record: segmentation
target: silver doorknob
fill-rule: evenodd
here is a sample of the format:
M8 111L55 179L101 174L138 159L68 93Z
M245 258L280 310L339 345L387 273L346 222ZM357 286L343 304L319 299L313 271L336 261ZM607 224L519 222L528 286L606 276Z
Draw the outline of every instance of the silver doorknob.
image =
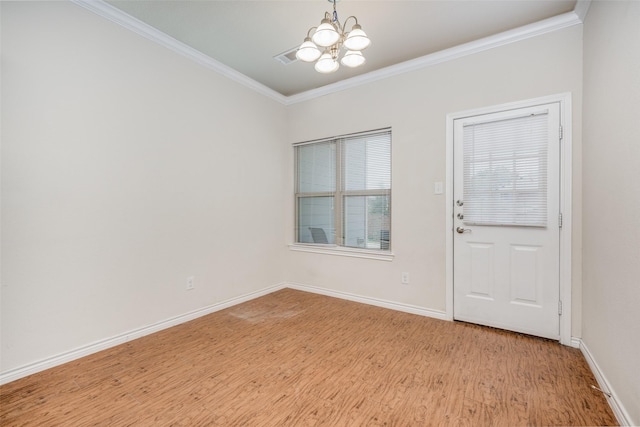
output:
M459 234L461 234L467 232L471 232L471 229L466 229L461 227L457 227L456 230Z

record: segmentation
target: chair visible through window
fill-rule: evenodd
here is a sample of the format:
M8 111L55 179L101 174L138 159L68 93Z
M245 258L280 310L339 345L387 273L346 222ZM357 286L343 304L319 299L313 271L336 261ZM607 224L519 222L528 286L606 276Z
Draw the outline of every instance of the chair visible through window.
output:
M310 232L314 243L327 244L328 244L328 240L325 232L323 228L309 227Z
M389 250L390 248L389 230L380 230L380 249L385 250Z

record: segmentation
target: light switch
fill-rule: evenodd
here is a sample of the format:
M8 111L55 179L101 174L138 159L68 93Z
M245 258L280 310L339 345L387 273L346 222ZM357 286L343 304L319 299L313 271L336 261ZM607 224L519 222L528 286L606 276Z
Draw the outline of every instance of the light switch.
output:
M443 194L443 183L441 182L435 182L434 185L434 194Z
M403 272L401 276L401 283L404 284L409 284L409 273L407 272Z

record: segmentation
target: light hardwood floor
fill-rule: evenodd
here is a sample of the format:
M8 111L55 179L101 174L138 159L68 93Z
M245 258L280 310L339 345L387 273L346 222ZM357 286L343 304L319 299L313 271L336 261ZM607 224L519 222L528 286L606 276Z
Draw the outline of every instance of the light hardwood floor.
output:
M85 426L159 426L236 425L259 426L299 425L356 426L418 426L615 425L614 417L603 395L589 387L596 382L580 352L547 340L464 323L448 322L293 290L286 289L40 373L0 386L0 426Z

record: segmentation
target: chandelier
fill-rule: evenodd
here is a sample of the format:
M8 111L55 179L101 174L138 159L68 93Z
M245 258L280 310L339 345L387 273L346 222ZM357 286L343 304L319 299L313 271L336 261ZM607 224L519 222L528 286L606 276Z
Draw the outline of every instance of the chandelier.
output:
M343 47L346 51L340 61L342 65L353 68L364 64L365 59L361 51L370 45L370 41L354 16L349 16L341 25L336 9L336 0L327 0L333 3L333 14L326 12L319 26L310 28L304 41L296 52L296 57L300 60L306 62L313 62L317 60L314 68L321 73L333 73L339 68L338 58ZM351 18L355 22L350 31L346 32L347 23ZM319 48L325 48L322 52Z

